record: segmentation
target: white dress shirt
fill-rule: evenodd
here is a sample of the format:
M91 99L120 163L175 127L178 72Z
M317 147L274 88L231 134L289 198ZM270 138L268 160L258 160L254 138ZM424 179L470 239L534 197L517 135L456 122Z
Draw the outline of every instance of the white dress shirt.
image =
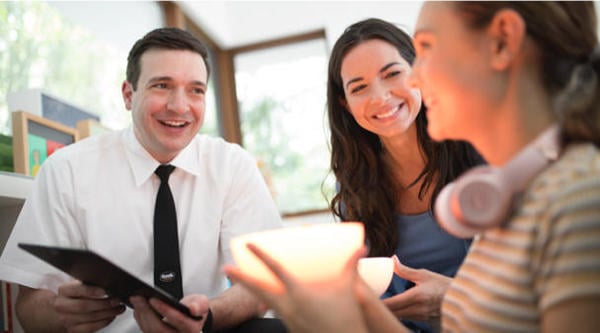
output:
M35 288L45 288L56 292L59 285L71 279L67 276L17 247L17 243L24 242L92 249L153 286L153 218L155 201L160 181L154 172L159 163L141 146L130 129L92 137L58 150L43 164L35 180L32 192L26 201L0 259L0 279ZM235 235L281 226L281 218L259 171L255 159L238 145L227 143L223 139L199 135L170 163L176 167L169 180L176 207L184 295L203 293L210 298L220 293L225 287L221 265L232 262L229 246L230 239ZM123 313L104 331L117 332L139 332L131 311Z

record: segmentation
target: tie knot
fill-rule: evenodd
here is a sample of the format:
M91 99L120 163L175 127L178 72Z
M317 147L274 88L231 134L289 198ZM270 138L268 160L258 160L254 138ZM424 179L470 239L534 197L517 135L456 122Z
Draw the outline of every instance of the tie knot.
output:
M174 166L169 164L170 165L161 165L155 170L155 174L161 179L161 182L168 182L169 177L172 172L175 168Z

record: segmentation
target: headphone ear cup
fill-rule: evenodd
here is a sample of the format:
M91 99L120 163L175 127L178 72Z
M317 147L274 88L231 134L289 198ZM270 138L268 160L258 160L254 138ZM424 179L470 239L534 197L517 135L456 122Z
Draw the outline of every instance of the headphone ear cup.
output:
M451 209L451 198L455 185L454 183L449 183L441 190L436 200L434 207L434 211L438 224L451 235L460 238L471 238L481 230L470 227L466 224L459 221L454 215Z
M458 215L460 221L473 227L482 230L500 225L504 220L511 205L513 193L509 185L511 180L503 176L503 169L491 167L483 166L474 169L465 177L457 183L450 202L452 211L454 215Z
M485 166L475 168L441 191L435 204L435 212L442 226L450 233L458 237L469 238L484 230L501 224L510 208L513 193L508 185L507 180L503 178L502 170Z

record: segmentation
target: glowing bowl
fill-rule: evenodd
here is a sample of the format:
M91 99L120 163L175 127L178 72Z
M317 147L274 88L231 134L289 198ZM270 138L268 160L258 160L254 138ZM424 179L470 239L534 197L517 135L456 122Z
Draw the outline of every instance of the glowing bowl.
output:
M366 258L361 258L358 263L358 272L361 277L371 288L378 296L382 295L389 285L393 276L394 268L394 264L392 258L388 257L370 257Z
M364 226L358 222L343 222L290 227L246 234L233 238L230 243L233 258L237 266L245 273L260 279L275 288L279 288L280 284L262 262L257 259L247 248L246 244L250 243L254 244L266 252L285 267L292 275L305 282L321 282L335 280L341 273L345 264L352 254L364 244Z

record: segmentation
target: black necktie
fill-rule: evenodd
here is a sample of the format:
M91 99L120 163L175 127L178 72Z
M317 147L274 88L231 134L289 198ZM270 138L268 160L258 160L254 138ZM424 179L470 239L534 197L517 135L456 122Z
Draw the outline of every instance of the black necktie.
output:
M181 271L180 266L179 248L177 225L177 220L175 206L173 198L168 182L169 176L175 167L171 165L161 165L155 170L155 174L160 178L161 182L157 195L155 207L154 220L154 281L155 285L166 291L178 300L183 297Z

